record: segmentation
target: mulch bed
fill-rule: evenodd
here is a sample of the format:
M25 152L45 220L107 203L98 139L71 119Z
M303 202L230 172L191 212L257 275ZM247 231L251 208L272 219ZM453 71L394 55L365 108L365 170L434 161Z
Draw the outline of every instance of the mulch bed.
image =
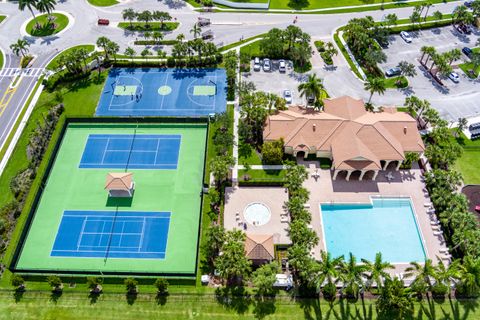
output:
M469 211L470 211L476 214L477 218L479 218L480 220L480 213L475 210L475 206L480 205L480 185L467 185L462 189L462 193L466 196L469 201Z

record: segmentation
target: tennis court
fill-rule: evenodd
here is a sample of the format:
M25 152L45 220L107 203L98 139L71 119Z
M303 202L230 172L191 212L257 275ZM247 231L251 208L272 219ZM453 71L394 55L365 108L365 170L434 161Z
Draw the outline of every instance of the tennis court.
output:
M224 69L178 69L144 68L140 69L128 68L115 68L110 71L103 90L96 112L97 116L204 116L215 113L220 113L226 111L226 74Z
M107 168L130 169L176 169L181 139L181 135L146 135L142 134L124 135L119 135L91 134L88 138L79 167L82 168Z
M193 276L196 271L201 202L207 129L207 123L85 123L76 122L68 124L45 184L40 190L41 194L30 223L26 227L27 232L14 267L19 272L93 273L146 275L155 274ZM111 173L128 171L131 175L135 191L128 197L112 196L106 186ZM173 165L165 170L158 170L166 165ZM82 164L88 164L91 168L83 168ZM141 154L136 161L135 153ZM131 160L125 160L128 153Z
M165 258L170 218L170 212L149 212L85 211L65 211L60 224L52 251L50 256L79 257L126 258Z

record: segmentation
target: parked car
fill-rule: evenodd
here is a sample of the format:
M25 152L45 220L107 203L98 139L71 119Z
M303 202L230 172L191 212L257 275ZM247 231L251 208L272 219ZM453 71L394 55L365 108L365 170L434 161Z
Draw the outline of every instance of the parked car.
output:
M108 19L98 19L97 23L99 24L97 25L103 25L108 26L110 22Z
M267 58L263 60L263 70L266 72L270 72L271 70L271 63L270 59Z
M400 68L396 67L392 68L391 68L387 70L386 69L385 75L388 77L398 76L402 73L401 72Z
M279 63L279 72L284 73L286 72L286 64L285 60L280 60Z
M261 67L260 58L256 57L254 59L254 65L253 67L254 71L260 71L261 69Z
M471 58L471 57L473 53L472 49L468 47L464 47L462 50L462 51L467 57Z
M453 81L453 82L458 83L460 79L458 73L454 72L451 72L448 77Z
M407 43L411 43L413 39L412 40L412 36L409 33L405 31L401 31L400 33L400 37Z
M283 96L286 102L286 104L291 104L292 102L292 94L290 90L284 90L283 92Z

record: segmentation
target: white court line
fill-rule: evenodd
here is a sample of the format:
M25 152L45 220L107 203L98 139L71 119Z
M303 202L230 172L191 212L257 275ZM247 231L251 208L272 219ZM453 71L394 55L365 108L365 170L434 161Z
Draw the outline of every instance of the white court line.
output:
M151 251L147 251L143 252L140 252L142 254L166 254L166 251L157 251L159 252ZM122 253L136 253L134 254L140 253L136 251L120 251L112 250L109 252ZM66 250L52 250L52 252L76 252L78 251L72 250L68 250L64 249ZM82 250L79 252L92 253L99 253L99 251L93 250ZM74 258L78 257L81 258L85 258L81 256L71 256ZM129 258L127 257L122 257L122 259L125 258Z
M83 220L82 227L81 231L79 235L79 239L77 241L77 252L80 246L81 240L83 237L83 233L86 223L86 222L88 219L88 217L87 217Z
M101 163L102 165L104 162L106 151L108 149L109 141L110 143L110 138L107 138L107 143L104 150Z
M155 158L153 164L155 165L156 163L159 151L159 149L158 151L159 147L160 139L158 139L157 142L157 146L155 152L156 152L155 154Z
M143 245L143 241L145 229L146 222L146 218L144 216L143 222L141 236L139 243L138 250L140 253L140 250Z

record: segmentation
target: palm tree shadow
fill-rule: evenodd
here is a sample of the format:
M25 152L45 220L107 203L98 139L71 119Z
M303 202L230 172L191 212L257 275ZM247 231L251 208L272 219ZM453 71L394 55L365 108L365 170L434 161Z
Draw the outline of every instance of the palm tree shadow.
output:
M21 301L25 292L25 290L18 289L14 291L13 295L15 303L17 303Z
M263 299L263 300L258 297L254 300L254 307L253 312L254 316L258 319L264 319L266 316L274 314L276 310L275 303L275 297L270 297Z
M234 311L239 314L243 314L248 311L249 308L252 301L250 297L246 291L244 287L225 287L223 288L217 288L215 292L215 297L218 303L225 307Z
M427 306L424 305L424 303L420 303L420 308L418 318L419 319L423 318L422 315L423 314L428 318L426 319L435 320L436 318L435 304L434 301L429 298L429 295L427 295Z
M308 320L319 319L323 319L322 312L320 305L319 299L299 299L299 304L302 309L304 314L304 318ZM312 312L313 310L313 314L312 316Z

